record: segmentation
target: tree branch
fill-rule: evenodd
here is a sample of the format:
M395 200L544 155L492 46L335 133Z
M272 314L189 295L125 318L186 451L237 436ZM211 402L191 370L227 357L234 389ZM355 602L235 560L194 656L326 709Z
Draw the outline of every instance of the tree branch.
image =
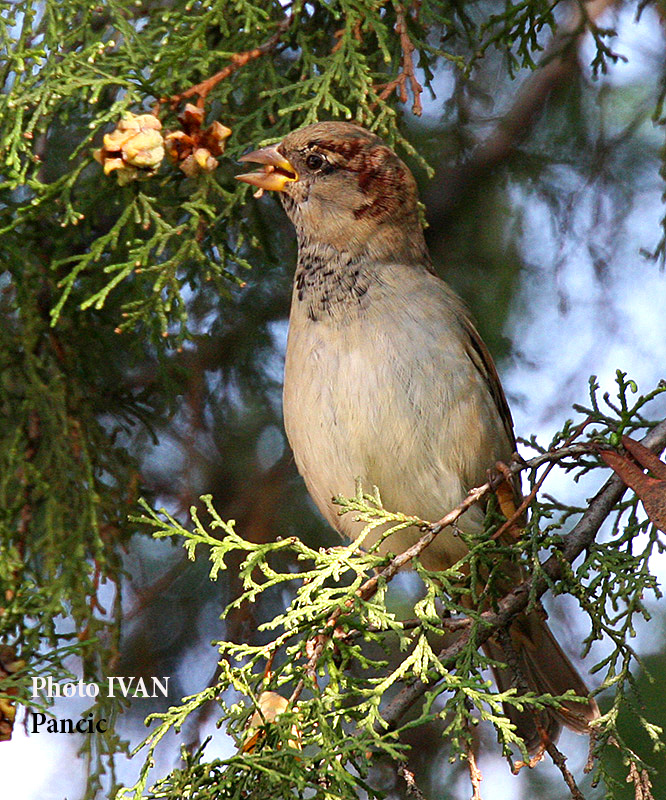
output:
M491 134L476 147L468 161L459 165L438 169L424 198L429 225L435 230L444 224L448 216L458 205L467 192L494 167L506 159L535 124L553 90L569 81L578 70L577 48L584 35L607 9L616 4L617 0L591 0L584 3L575 3L569 20L552 39L538 67L522 83L509 110L504 114Z
M249 62L258 58L270 52L276 47L285 31L289 28L294 18L290 12L278 25L275 33L263 43L255 48L230 55L231 63L217 73L180 94L169 97L168 102L173 106L195 95L199 97L196 105L202 107L207 96L217 84L224 80Z
M480 786L482 779L482 775L480 770L477 765L474 750L471 744L468 743L466 756L470 778L470 782L472 787L473 793L471 800L482 800L480 790Z
M316 678L316 668L324 648L333 636L340 616L352 608L357 597L366 601L375 594L381 582L387 583L414 558L418 556L444 529L452 525L472 506L506 479L505 473L492 476L483 486L471 489L464 500L435 523L428 523L416 517L411 518L415 526L421 527L425 532L415 544L391 559L387 565L365 581L352 598L333 610L324 628L306 643L307 661L304 674L313 682ZM598 529L626 488L619 478L612 477L594 499L579 522L565 539L563 557L571 563L593 539ZM540 597L549 588L546 579L542 577L537 581L527 580L515 588L500 604L500 611L496 613L484 612L481 617L488 626L476 634L477 645L482 644L498 629L503 627L526 606L530 596ZM514 461L506 471L516 474L525 469L534 469L543 464L569 456L574 452L594 452L592 445L572 445L570 438L564 447L551 450L527 461ZM432 684L418 681L404 688L388 707L384 720L391 726ZM470 638L472 619L455 620L455 629L467 629L455 642L438 655L444 664L454 661ZM666 419L656 426L642 441L646 447L660 451L666 444ZM553 580L560 577L561 561L552 555L541 569ZM299 698L305 686L305 678L300 678L288 700L292 706ZM586 423L578 428L578 434L584 429Z
M577 784L572 774L566 765L567 759L552 741L547 745L546 749L554 763L560 771L566 784L569 789L572 800L586 800Z

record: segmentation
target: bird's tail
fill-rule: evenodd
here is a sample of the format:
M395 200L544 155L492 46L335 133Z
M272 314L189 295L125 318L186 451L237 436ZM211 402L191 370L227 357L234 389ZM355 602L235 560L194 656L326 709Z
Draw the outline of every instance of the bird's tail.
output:
M588 697L589 690L575 668L562 650L546 623L537 611L518 616L509 629L510 648L506 642L504 647L494 638L489 639L483 646L486 656L507 666L492 668L499 691L503 692L513 687L527 686L528 690L539 695L548 694L559 697L571 689L578 697ZM528 752L534 753L550 741L555 742L563 725L580 734L590 734L589 723L598 718L600 714L596 701L590 697L586 702L564 701L559 708L550 707L537 712L527 709L519 711L513 706L505 704L505 713L517 729L517 733L525 742Z

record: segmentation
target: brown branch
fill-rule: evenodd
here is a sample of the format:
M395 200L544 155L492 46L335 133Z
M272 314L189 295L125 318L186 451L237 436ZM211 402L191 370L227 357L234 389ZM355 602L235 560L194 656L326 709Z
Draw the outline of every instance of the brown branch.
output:
M331 51L331 55L337 52L343 45L345 32L347 32L345 28L342 28L335 32L333 37L337 40ZM362 20L359 18L354 24L352 28L352 33L357 42L362 43L363 39L362 40L361 26Z
M411 111L417 116L421 116L422 110L421 96L423 89L416 78L413 56L415 48L409 36L405 16L404 8L399 4L395 4L396 18L395 31L399 37L402 54L402 66L398 75L392 80L385 84L378 85L374 89L383 89L378 96L377 102L386 100L394 90L398 90L398 95L402 103L406 103L408 99L407 85L409 84L414 99ZM377 105L373 102L371 108Z
M476 627L475 643L479 646L498 631L506 627L514 617L526 608L531 597L539 599L547 590L550 583L562 578L563 562L571 564L578 556L592 544L601 526L627 488L619 478L612 476L589 503L587 509L569 534L563 538L563 549L555 555L550 556L542 566L541 571L546 575L528 579L517 586L499 602L497 611L486 611L479 616L484 625ZM392 728L408 709L424 695L436 682L417 681L404 687L387 707L383 715L384 724ZM459 654L468 644L472 631L470 627L437 655L444 667L454 663ZM642 440L642 444L657 453L666 446L666 419L652 429Z
M207 96L217 84L224 80L246 64L272 51L278 45L282 36L291 25L294 18L293 14L289 14L278 25L274 34L262 44L255 48L231 55L230 59L231 63L217 73L180 94L171 96L167 101L173 106L196 95L198 96L197 106L202 107ZM167 102L166 98L160 102Z
M448 216L459 204L468 191L493 168L506 159L514 150L517 144L525 138L540 116L553 90L568 83L579 69L577 48L585 33L590 30L602 13L615 4L618 0L592 0L584 3L576 2L568 21L553 38L546 50L538 68L527 77L517 91L513 104L502 117L493 131L473 152L468 161L460 165L438 169L425 196L428 222L435 231L444 224Z
M566 758L551 741L547 746L546 749L554 763L560 771L567 786L570 792L572 800L586 800L578 786L572 774L566 766Z
M472 786L473 792L472 800L482 800L480 792L480 784L482 780L482 775L477 765L474 751L472 745L468 743L466 755L470 777L470 781Z

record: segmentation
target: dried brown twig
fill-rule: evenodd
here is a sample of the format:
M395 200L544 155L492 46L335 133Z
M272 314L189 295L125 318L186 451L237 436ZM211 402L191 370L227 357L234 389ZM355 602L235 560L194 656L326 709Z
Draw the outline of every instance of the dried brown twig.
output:
M406 103L408 99L407 85L411 88L413 97L412 112L419 117L423 111L421 99L423 88L416 78L413 55L415 48L408 34L404 8L399 3L394 4L396 15L395 31L399 37L402 54L402 65L399 74L392 80L385 84L380 84L374 88L382 90L378 97L378 102L387 99L393 91L398 90L398 95L402 103ZM412 13L416 17L417 10L415 5Z
M466 757L473 794L471 800L482 800L480 789L480 785L483 778L480 770L477 764L473 746L471 742L467 742Z
M572 774L566 766L566 758L552 741L547 745L546 749L554 763L560 771L567 786L570 792L572 800L586 800L578 786Z
M416 783L414 774L404 765L400 765L398 768L398 774L405 782L408 796L416 798L416 800L426 800L425 796L421 791Z
M231 55L230 59L231 63L217 73L180 94L165 98L159 102L168 102L173 106L196 95L198 98L197 105L202 108L207 96L217 84L224 80L246 64L272 51L279 43L282 36L292 24L294 18L293 14L288 14L278 25L274 34L262 44L252 49Z

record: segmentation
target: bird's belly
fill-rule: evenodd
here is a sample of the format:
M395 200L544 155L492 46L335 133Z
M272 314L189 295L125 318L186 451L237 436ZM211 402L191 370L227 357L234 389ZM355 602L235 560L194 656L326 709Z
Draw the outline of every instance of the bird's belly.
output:
M379 490L384 507L434 522L463 499L469 487L463 485L459 455L461 426L458 416L464 412L465 399L454 403L455 386L433 398L436 365L426 352L419 364L403 358L393 330L386 341L364 342L355 336L327 335L331 332L323 326L318 336L311 329L300 343L300 330L290 332L285 369L284 413L286 430L298 467L317 506L334 528L353 539L364 529L351 512L340 517L340 507L331 502L335 495L354 497L357 479L369 493L375 485ZM442 533L421 557L429 568L440 569L462 558L467 549L451 530ZM399 553L419 538L418 528L409 528L389 538L382 549ZM473 507L460 522L464 530L479 531L482 521L481 510Z

